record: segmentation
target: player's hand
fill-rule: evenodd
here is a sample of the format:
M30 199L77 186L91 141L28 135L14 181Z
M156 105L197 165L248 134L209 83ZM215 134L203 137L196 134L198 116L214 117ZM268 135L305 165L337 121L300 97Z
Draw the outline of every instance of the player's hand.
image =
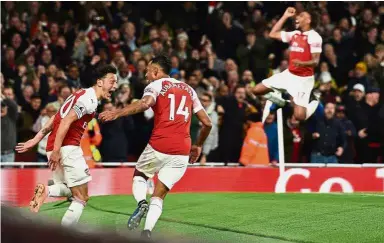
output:
M100 56L96 55L94 56L93 57L90 64L93 66L99 62L100 60Z
M33 139L31 139L26 142L22 143L18 143L18 144L15 148L15 150L19 153L23 153L34 147L37 143L38 142Z
M99 113L99 118L102 122L106 122L114 120L118 118L118 116L115 111L105 111L100 114Z
M338 147L336 153L335 154L340 157L343 153L344 151L342 147Z
M189 163L193 164L194 163L197 161L200 156L202 151L202 147L200 146L193 145L191 149Z
M292 7L288 7L285 12L284 15L284 17L288 18L293 17L296 13L296 9Z
M49 168L53 171L56 169L60 162L61 158L61 156L60 151L53 151L49 159L48 164Z
M302 66L302 62L300 60L296 59L295 59L291 62L297 67L301 67Z

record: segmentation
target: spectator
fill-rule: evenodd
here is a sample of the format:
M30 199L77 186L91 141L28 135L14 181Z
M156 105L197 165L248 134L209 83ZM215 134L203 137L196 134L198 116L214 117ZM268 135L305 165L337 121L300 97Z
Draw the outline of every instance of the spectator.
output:
M200 160L200 164L203 165L207 162L207 158L211 152L215 150L218 146L218 115L216 111L215 110L216 105L211 94L207 92L206 92L201 96L200 100L204 108L206 109L207 113L211 119L212 125L212 129L203 146L202 154Z
M240 70L241 72L247 69L250 69L254 75L257 82L260 82L267 77L267 73L269 65L268 56L269 47L270 43L269 41L262 37L256 37L255 31L251 29L247 31L246 39L247 43L246 45L241 45L237 50L237 57L239 61L240 65Z
M122 50L124 53L129 54L130 50L129 47L124 44L125 43L121 41L120 33L118 29L111 29L110 34L108 47L109 51L109 56L114 56L115 52L118 50Z
M206 90L201 86L201 79L198 79L202 76L200 71L198 69L197 71L190 75L188 79L188 85L190 85L196 92L198 96L202 95Z
M34 124L32 129L34 133L38 133L44 126L49 120L49 119L57 113L58 109L55 105L51 104L48 104L41 112L40 116L38 118ZM47 143L49 134L48 134L39 142L37 150L37 162L48 162L46 150Z
M244 86L237 86L234 92L234 96L228 96L221 100L220 101L218 109L218 113L223 116L222 120L222 124L219 133L219 150L221 161L228 162L237 162L240 156L241 149L243 141L243 125L245 121L246 117L246 110L247 106L244 102L246 97L246 92Z
M14 148L16 145L16 136L17 134L16 125L18 114L18 110L16 102L11 99L7 98L3 93L1 96L1 162L15 162L15 157Z
M188 42L189 38L187 34L184 32L177 35L177 41L176 48L173 53L173 55L175 55L182 61L183 61L187 60L190 56L190 50L188 47Z
M339 158L339 163L351 164L354 163L354 159L356 154L354 143L357 133L356 134L356 129L352 122L346 117L345 110L345 106L341 105L338 105L336 109L336 118L340 120L341 124L343 127L346 138L346 145L345 149L343 153Z
M379 158L381 149L380 140L380 126L383 125L377 122L380 120L379 115L380 106L379 103L379 94L380 90L376 88L371 88L367 93L365 97L365 101L362 106L362 110L363 112L361 122L362 120L362 126L358 128L359 144L358 144L360 152L358 155L361 163L377 163Z
M58 91L57 100L53 102L49 103L49 104L54 106L56 110L59 110L62 105L64 102L71 94L72 93L70 87L66 85L65 85L58 87Z
M136 50L137 48L136 33L136 29L135 25L131 22L127 22L122 26L122 30L123 36L125 43L129 48L131 52Z
M158 55L163 52L164 48L163 50L163 45L160 38L156 38L151 41L151 47L152 49L151 54L154 56Z
M355 69L355 75L348 83L348 91L351 91L353 86L356 84L362 84L366 90L371 87L372 83L373 82L369 79L368 78L366 74L367 74L367 67L365 63L364 62L360 62L356 64Z
M247 118L247 125L248 127L242 149L241 154L239 161L242 165L246 166L253 165L269 165L270 161L268 151L268 141L267 136L263 128L263 125L261 121L261 113L251 113Z
M133 129L133 122L131 117L123 117L118 119L111 122L105 123L100 124L101 134L103 139L100 146L100 151L104 162L126 162L130 144L129 136ZM107 110L112 111L117 108L110 102L106 102L103 106L103 111Z
M305 143L306 131L303 125L291 113L286 120L284 131L284 144L285 158L286 162L298 163L303 162L304 153L303 149L304 141Z
M118 79L118 85L125 84L130 84L130 78L132 77L132 73L129 69L129 65L125 62L123 62L119 65L118 70L118 75L117 73Z
M236 58L236 49L227 47L231 46L236 47L243 41L243 35L242 30L233 24L233 20L232 16L230 12L225 12L222 16L222 23L218 29L217 28L216 40L214 44L217 46L217 54L219 58L225 59L229 58L234 59Z
M329 102L333 103L340 102L341 100L339 96L338 98L338 94L336 90L332 87L333 81L330 73L328 72L322 72L320 75L320 83L319 90L321 93L321 100L323 103L327 103Z
M89 168L94 168L95 166L95 162L100 162L101 160L101 156L100 152L97 147L101 144L102 138L99 125L96 119L94 118L88 123L81 141L80 145L83 152L84 159L85 159Z
M268 141L268 145L269 159L271 164L275 165L280 162L279 161L278 140L278 134L277 127L276 116L275 112L270 112L270 113L267 117L264 123L264 130L267 136Z
M288 68L288 61L286 60L282 60L280 63L280 64L277 68L273 70L272 75L276 75L275 74L283 72L284 70Z
M78 89L82 86L80 79L80 74L78 66L75 64L73 64L68 67L68 76L67 80L69 87L73 88Z
M156 27L152 27L149 31L149 40L147 44L140 47L140 51L144 54L143 55L150 53L152 51L152 47L151 45L152 41L159 38L160 36L157 28Z
M316 124L315 131L312 135L314 141L313 146L311 157L311 163L338 163L338 159L343 153L346 147L346 143L345 132L342 125L340 121L334 117L335 115L335 103L327 103L325 106L325 117L320 117L316 120Z

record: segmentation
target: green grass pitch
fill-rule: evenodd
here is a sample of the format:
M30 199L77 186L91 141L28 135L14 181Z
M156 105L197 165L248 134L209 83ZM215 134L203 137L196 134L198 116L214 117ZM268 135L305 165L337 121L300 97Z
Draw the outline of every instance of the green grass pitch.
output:
M197 194L169 194L165 201L162 215L153 232L153 238L158 234L205 240L209 242L258 242L262 243L301 242L330 242L334 243L353 242L384 242L384 195L354 194L269 194L247 193L201 193ZM104 226L118 230L126 230L126 221L137 205L132 196L118 195L92 197L82 215L81 222L93 225ZM41 209L42 214L60 220L68 206L68 203L46 203Z

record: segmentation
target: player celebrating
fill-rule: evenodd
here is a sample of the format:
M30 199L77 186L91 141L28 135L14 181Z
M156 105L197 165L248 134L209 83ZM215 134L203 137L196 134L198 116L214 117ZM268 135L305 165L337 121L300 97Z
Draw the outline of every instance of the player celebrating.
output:
M257 95L263 95L273 91L285 90L293 97L294 107L294 115L297 120L306 120L314 113L319 103L317 100L309 101L314 84L314 68L318 65L322 48L322 38L317 32L312 29L316 25L315 16L307 11L301 12L296 18L295 25L298 30L290 32L281 31L282 27L287 19L296 15L296 10L292 7L288 7L284 14L274 26L269 35L270 37L290 44L289 69L277 74L269 78L264 80L254 88L253 92ZM276 103L281 103L277 97L271 93L265 97Z
M67 226L72 225L77 223L88 200L88 183L91 179L88 167L84 158L80 145L80 141L88 122L94 117L98 102L101 98L109 99L112 93L117 87L117 71L115 67L108 65L100 68L97 72L96 82L91 88L85 89L81 89L68 97L56 115L52 117L42 129L38 132L34 138L24 143L20 143L16 146L16 150L20 153L24 152L32 148L37 144L49 133L46 151L47 149L48 164L53 172L53 177L55 184L47 187L43 183L36 186L34 195L30 203L30 210L33 212L38 212L46 197L68 197L72 195L72 201L62 220L62 225Z
M151 238L151 232L160 216L162 212L163 201L168 192L182 177L186 170L188 162L193 163L199 158L202 146L211 129L211 122L200 102L196 93L189 85L169 77L171 66L169 58L165 56L161 55L152 59L147 68L146 78L151 82L145 89L142 99L122 109L114 111L105 111L98 117L103 121L110 121L120 117L134 114L145 111L151 107L154 111L155 123L149 143L140 157L137 163L133 178L133 195L138 203L138 207L128 221L128 225L129 229L134 229L138 227L142 218L147 214L144 231L142 231L142 236L146 238ZM198 139L196 145L191 147L190 131L191 115L192 110L195 113L203 125ZM149 207L146 200L147 184L147 180L155 175L158 172L158 180L151 198Z

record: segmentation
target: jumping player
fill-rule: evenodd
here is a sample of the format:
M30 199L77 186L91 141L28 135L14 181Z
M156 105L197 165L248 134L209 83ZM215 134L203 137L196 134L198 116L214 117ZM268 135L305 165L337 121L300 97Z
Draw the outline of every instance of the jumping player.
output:
M108 65L100 68L97 72L96 82L91 88L79 90L67 98L56 115L52 117L42 129L38 132L34 138L24 143L20 143L16 146L16 150L20 153L24 152L32 148L37 144L49 133L46 151L47 149L48 164L53 173L53 177L55 184L47 187L43 184L38 184L35 189L34 195L30 203L30 210L37 213L47 196L56 197L67 197L72 196L72 201L62 220L62 226L69 226L77 223L89 198L88 193L88 182L91 181L91 176L80 146L80 141L88 122L94 117L96 109L98 105L98 101L104 98L109 99L112 93L117 87L117 71L115 67Z
M269 94L265 97L275 103L281 103L281 98L278 98L275 94L282 90L286 90L293 98L294 108L294 115L297 120L306 120L314 113L319 103L317 100L309 102L314 83L314 68L318 65L322 48L322 37L312 28L317 25L315 16L307 11L302 12L296 16L295 26L297 30L290 32L280 31L287 19L296 15L296 10L292 7L288 7L284 14L274 26L269 35L272 38L288 43L290 47L289 65L288 69L269 78L264 80L253 89L255 95Z
M155 123L149 143L141 155L137 163L133 178L133 195L138 204L138 208L133 213L128 222L128 229L136 229L140 224L141 219L147 214L144 230L141 235L146 238L151 238L151 232L159 218L162 212L164 198L172 188L183 176L187 168L188 162L193 163L198 159L201 153L201 148L203 144L210 132L212 125L209 117L202 106L196 93L189 85L169 77L169 73L171 68L171 64L168 57L161 55L152 59L147 68L146 76L147 80L151 82L145 89L142 99L122 109L114 111L106 111L100 114L99 118L103 121L110 121L120 117L134 114L145 111L151 107L154 112ZM199 136L195 145L191 146L190 129L192 112L195 113L203 125ZM149 205L146 200L147 184L147 180L155 175L158 172L158 181L155 186Z

